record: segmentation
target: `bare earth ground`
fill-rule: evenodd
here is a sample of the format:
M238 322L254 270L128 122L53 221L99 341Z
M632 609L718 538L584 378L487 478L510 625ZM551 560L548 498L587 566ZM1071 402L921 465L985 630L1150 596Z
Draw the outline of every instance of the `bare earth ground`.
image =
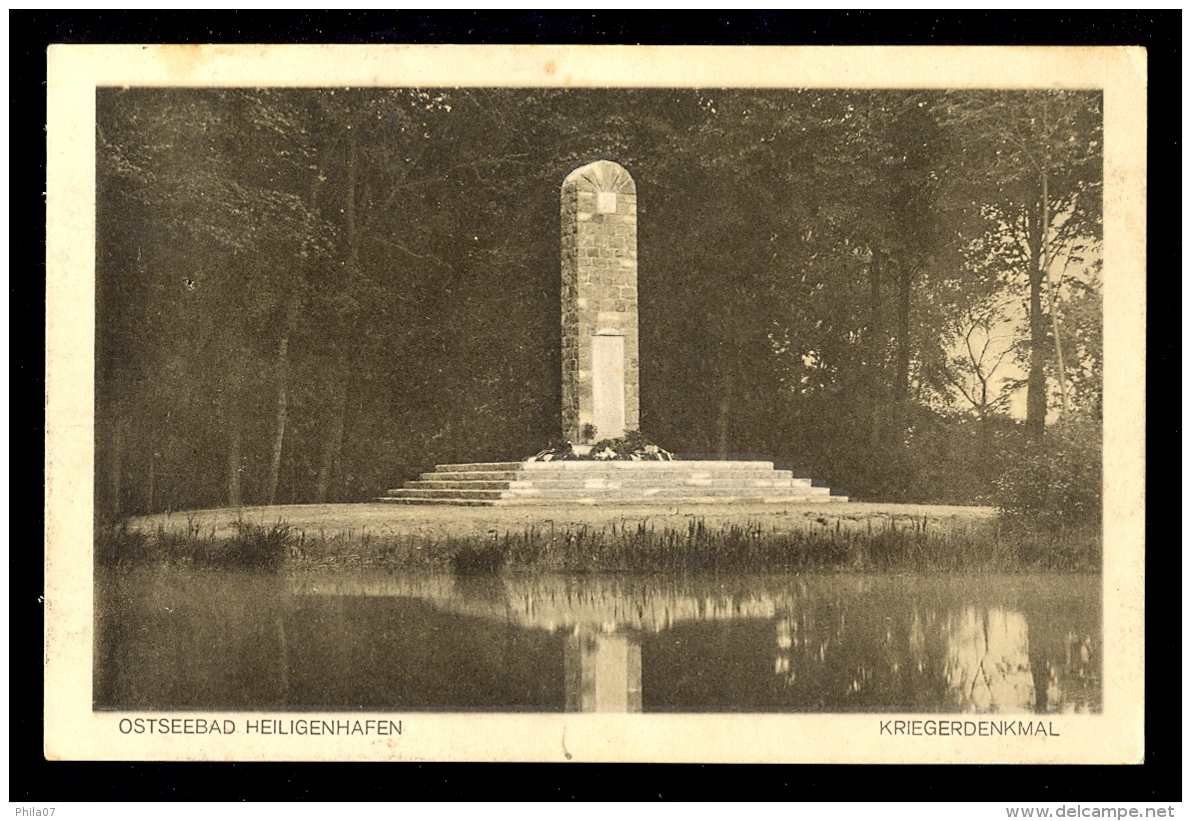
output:
M658 530L686 528L691 521L702 520L706 528L754 525L770 532L904 528L936 530L943 532L971 531L991 526L997 511L990 507L892 504L858 502L819 504L755 503L744 502L723 504L539 504L493 507L413 506L380 503L303 505L233 508L178 512L133 518L129 524L133 530L178 532L219 538L235 536L237 521L270 526L280 522L314 537L417 535L438 538L454 538L546 528L573 529L584 526L597 529L645 524Z

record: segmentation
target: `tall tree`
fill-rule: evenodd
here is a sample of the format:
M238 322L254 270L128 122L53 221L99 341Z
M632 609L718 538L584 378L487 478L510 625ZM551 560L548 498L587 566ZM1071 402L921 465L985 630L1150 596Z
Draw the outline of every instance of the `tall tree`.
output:
M960 134L965 150L959 162L957 179L968 188L968 209L982 215L993 256L989 259L1008 277L1024 283L1029 327L1027 366L1027 429L1036 439L1042 435L1048 409L1046 371L1048 354L1054 353L1061 393L1065 400L1068 388L1062 353L1054 269L1089 244L1096 245L1102 233L1102 129L1101 96L1098 92L1052 91L955 92L949 96L945 122ZM1044 290L1049 291L1049 321L1044 309Z

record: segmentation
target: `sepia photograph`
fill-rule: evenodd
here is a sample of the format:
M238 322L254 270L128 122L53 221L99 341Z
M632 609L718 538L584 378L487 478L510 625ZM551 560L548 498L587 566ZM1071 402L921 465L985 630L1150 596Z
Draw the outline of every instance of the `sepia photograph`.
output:
M631 71L633 49L489 49L515 67L503 80L470 52L398 50L393 80L328 70L325 81L268 81L212 71L220 55L163 52L147 58L166 70L141 83L94 78L76 144L90 150L92 252L71 288L88 321L70 326L90 440L68 492L74 659L90 663L59 680L95 730L64 727L55 744L117 758L424 757L499 760L1074 760L1139 758L1143 631L1119 596L1141 583L1140 399L1119 398L1138 375L1118 354L1140 350L1145 256L1120 220L1144 180L1144 53L1140 73L1141 146L1105 112L1120 101L1102 84L1059 77L996 83L958 72L973 49L947 54L956 75L896 82L682 78L688 50L667 50L667 70L647 81L583 81L582 67L620 61ZM676 749L707 725L716 735L761 727L762 746ZM1113 74L1138 66L1114 54L1042 52ZM461 62L476 76L447 83L408 68ZM1110 145L1132 146L1117 169L1140 163L1142 182L1111 174ZM866 50L872 72L885 71L891 50ZM1098 752L1088 742L1111 730L1118 735Z

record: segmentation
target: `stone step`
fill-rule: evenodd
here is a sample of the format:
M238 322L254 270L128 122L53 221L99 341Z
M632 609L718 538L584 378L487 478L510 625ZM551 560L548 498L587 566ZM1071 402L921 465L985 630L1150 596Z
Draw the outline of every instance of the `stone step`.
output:
M772 461L671 460L667 461L646 460L562 460L549 462L531 461L520 463L522 469L528 471L578 471L583 472L611 470L618 471L651 471L671 469L698 471L769 471L775 469Z
M727 504L744 502L770 504L811 503L815 504L848 502L849 498L841 495L779 496L766 495L745 497L737 496L711 497L700 496L600 499L588 497L565 500L572 504L592 505L617 502L633 505L665 504L670 505L695 504ZM477 499L450 497L422 498L417 497L380 497L374 500L379 503L406 505L442 505L479 507L533 505L559 501L546 497L529 497L486 499Z
M521 468L525 463L521 462L497 462L495 463L476 463L444 464L436 465L435 472L470 472L479 471L483 472L500 471L515 471Z
M485 500L465 499L449 497L439 498L427 498L386 496L373 499L377 502L393 504L418 505L440 505L486 507L502 504L502 500Z
M420 479L426 481L508 481L518 477L519 471L442 471L420 473Z
M671 460L667 461L645 460L561 460L548 462L536 461L488 463L437 464L433 473L509 472L522 470L531 471L577 471L584 472L609 470L624 471L652 471L662 469L717 471L769 471L774 469L774 463L770 461Z
M664 486L687 487L745 487L770 488L811 487L811 480L777 476L776 474L764 478L730 477L705 477L697 475L660 476L635 476L623 474L609 476L564 478L522 478L506 480L441 480L430 478L405 483L404 489L455 489L492 490L537 488L544 490L598 488L644 488ZM422 474L429 478L435 474ZM519 474L523 477L533 474Z
M448 480L424 479L405 482L402 488L392 489L386 491L391 495L401 490L418 489L445 489L474 490L505 490L515 483L508 480ZM436 474L421 474L425 477L432 476Z
M387 498L395 498L399 499L418 498L430 499L441 498L479 499L499 499L509 491L498 489L458 489L444 488L440 489L430 488L402 488L390 490Z
M514 488L501 492L502 498L520 498L579 499L586 498L609 499L622 499L688 497L710 498L715 497L751 497L780 496L788 498L830 496L830 488L800 487L788 487L784 488L735 486L713 487L652 486L632 488L584 488L562 489ZM449 492L468 493L468 491L450 491Z
M577 471L544 471L540 470L453 472L425 472L420 475L421 480L438 481L453 481L476 480L486 481L509 480L566 480L581 481L591 478L603 477L637 481L655 479L666 481L674 477L751 479L756 478L774 478L787 479L794 478L791 470L740 470L732 469L714 470L666 467L661 466L669 463L657 463L658 468L650 470L623 470L609 469Z
M754 498L772 497L793 498L830 497L829 488L801 487L775 488L734 486L713 488L701 487L655 486L635 488L579 488L561 489L513 488L506 490L484 489L428 488L407 488L392 490L387 498L402 499L433 499L450 498L484 500L529 498L567 500L589 499L634 500L653 498Z
M743 486L766 487L784 487L811 486L811 481L779 475L775 473L767 476L749 476L735 475L715 476L685 474L656 476L631 476L621 475L566 478L522 478L530 475L526 474L508 482L509 487L571 488L596 487L622 487L629 488L673 485L678 486L709 487Z

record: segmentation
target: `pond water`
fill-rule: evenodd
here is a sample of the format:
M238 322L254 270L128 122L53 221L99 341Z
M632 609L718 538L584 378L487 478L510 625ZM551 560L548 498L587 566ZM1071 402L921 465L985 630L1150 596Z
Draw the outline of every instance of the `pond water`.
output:
M1101 577L1064 574L952 578L937 576L774 575L723 577L505 575L476 578L372 572L286 573L145 569L97 574L94 694L96 709L177 709L582 711L1098 711L1101 706Z

